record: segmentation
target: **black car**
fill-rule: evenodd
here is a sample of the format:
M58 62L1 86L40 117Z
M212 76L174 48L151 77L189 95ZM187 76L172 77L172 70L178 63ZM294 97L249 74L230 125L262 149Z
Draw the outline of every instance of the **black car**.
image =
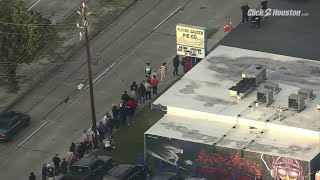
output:
M3 114L0 117L0 140L8 140L21 129L27 126L30 120L30 118L28 115L18 112L11 111Z
M153 177L152 176L151 180L186 180L182 177L181 177L173 175L158 175Z
M189 177L184 180L207 180L205 178L195 177Z
M96 156L92 157L86 157L81 159L75 163L70 167L70 171L63 177L59 180L101 180L105 174L105 172L109 171L113 166L114 164L112 158L107 156Z
M131 165L126 164L122 165L119 165L108 172L108 174L103 177L103 180L149 180L150 178L150 171L149 167L141 165Z

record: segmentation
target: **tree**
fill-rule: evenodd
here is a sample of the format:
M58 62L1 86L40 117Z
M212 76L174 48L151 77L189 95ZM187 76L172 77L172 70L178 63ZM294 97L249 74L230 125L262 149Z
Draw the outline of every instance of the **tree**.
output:
M42 41L48 37L48 34L52 34L53 30L50 19L44 17L39 13L32 11L27 11L23 6L23 2L12 3L6 2L0 2L0 59L2 70L0 73L0 78L7 80L6 84L11 91L15 91L18 90L18 86L16 74L16 70L19 64L24 63L30 63L35 57L37 50L42 47Z

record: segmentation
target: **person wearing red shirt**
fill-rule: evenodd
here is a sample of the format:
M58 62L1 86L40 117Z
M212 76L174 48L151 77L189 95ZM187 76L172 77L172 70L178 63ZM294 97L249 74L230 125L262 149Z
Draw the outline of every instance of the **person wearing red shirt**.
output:
M153 94L156 94L157 96L157 87L159 82L155 75L154 75L151 80L151 85L153 90Z

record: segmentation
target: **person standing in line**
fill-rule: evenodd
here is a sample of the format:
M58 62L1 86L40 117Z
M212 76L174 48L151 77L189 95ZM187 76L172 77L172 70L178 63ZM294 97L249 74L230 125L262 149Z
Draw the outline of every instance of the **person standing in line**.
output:
M130 90L133 91L137 91L138 86L137 86L136 82L133 82L131 86L130 85Z
M189 72L192 67L191 63L192 65L192 63L190 58L186 58L185 65L184 70L185 68L185 74L186 72L187 74L188 70Z
M153 94L157 95L157 89L159 81L158 80L156 76L153 76L151 80L151 83Z
M107 125L107 130L108 128L107 132L109 132L110 136L113 132L114 122L114 120L111 116L108 118Z
M49 163L47 166L48 174L49 179L50 177L54 178L54 175L55 169L52 167L51 166Z
M250 8L248 5L248 4L241 6L242 14L242 24L246 22L247 24L249 21L248 12Z
M97 128L97 129L99 133L99 139L102 144L104 138L105 138L106 131L105 126L102 122L99 122L99 124Z
M103 118L102 120L103 124L106 124L108 119L108 114L110 113L106 113Z
M118 127L119 129L120 124L119 119L119 110L117 106L113 104L112 103L113 109L112 107L112 112L113 118L117 129Z
M150 81L146 81L144 84L144 85L146 89L146 100L151 99L151 93L152 87L150 83Z
M156 76L157 78L158 74L158 73L156 69L154 69L151 75L151 79L153 76Z
M125 90L123 95L122 93L121 100L125 102L129 100L130 98L131 97L127 94L127 90L126 92Z
M174 77L176 74L178 77L179 74L178 73L179 63L180 65L179 57L177 54L173 59L173 65L174 69L173 73Z
M68 167L68 163L65 159L64 157L61 163L61 173L65 175L66 173L67 175Z
M36 177L34 173L32 172L31 171L29 178L29 180L36 180Z
M54 167L55 173L54 171L55 176L58 176L59 174L60 164L61 160L58 156L58 155L57 153L53 159Z
M47 179L47 175L48 171L46 164L43 164L42 171L42 180L46 180Z
M146 76L150 77L152 72L152 68L150 64L151 63L146 63L145 69L144 69Z
M132 99L137 100L137 88L136 90L132 90L130 94L130 98L134 98Z
M80 159L84 157L86 150L85 146L83 142L81 142L78 148L77 152L78 154Z
M185 55L181 60L180 64L181 64L183 68L183 72L185 75L186 72L185 65L187 57Z
M69 149L70 151L71 152L75 153L75 150L76 146L74 142L73 142L70 147Z
M126 106L128 114L127 112L127 119L128 125L131 125L129 124L134 123L133 120L134 111L135 107L135 101L132 99L131 99L126 103L125 107Z
M161 81L165 81L166 77L166 75L167 67L165 61L160 68L160 79Z
M138 102L141 104L145 103L146 89L143 84L142 82L138 88Z
M126 113L125 115L126 111L125 106L123 102L119 104L119 119L122 125L125 125L125 121Z

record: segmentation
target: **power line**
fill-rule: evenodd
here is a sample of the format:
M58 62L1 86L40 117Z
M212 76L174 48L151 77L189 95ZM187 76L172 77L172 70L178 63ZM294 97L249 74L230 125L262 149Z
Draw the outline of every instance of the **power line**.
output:
M90 93L90 102L91 108L92 124L92 128L94 133L93 140L94 148L97 149L98 147L98 137L96 119L96 115L94 99L93 84L92 77L91 60L89 43L88 23L87 17L89 14L87 10L87 7L85 3L82 3L82 6L80 7L80 11L77 11L82 18L83 23L83 27L80 27L78 24L77 26L84 29L84 33L80 32L80 39L84 37L86 44L87 63L89 87Z
M27 56L28 58L28 54L29 56L31 52L39 48L40 46L46 42L46 39L50 37L51 36L52 36L53 31L52 31L50 32L35 44L35 46L29 50L27 51L22 55L21 55L19 59L15 61L15 63L19 63L24 61ZM2 73L1 72L0 76L5 74L9 72L15 68L13 65L12 67L6 70ZM14 81L15 80L14 78L10 81L9 81L5 84L6 86L10 83Z
M6 32L0 31L0 34L17 34L32 35L45 35L48 33L25 33L11 32ZM54 34L59 34L57 33L51 33Z
M50 24L42 24L44 23L40 24L42 23L38 24L37 23L33 24L21 23L16 23L4 22L0 21L0 24L12 25L21 26L32 26L30 25L42 27L42 26L44 27L49 26L49 27L53 26L53 27L58 25ZM72 27L70 26L74 27L77 25L75 24L59 24L59 26L68 26Z

